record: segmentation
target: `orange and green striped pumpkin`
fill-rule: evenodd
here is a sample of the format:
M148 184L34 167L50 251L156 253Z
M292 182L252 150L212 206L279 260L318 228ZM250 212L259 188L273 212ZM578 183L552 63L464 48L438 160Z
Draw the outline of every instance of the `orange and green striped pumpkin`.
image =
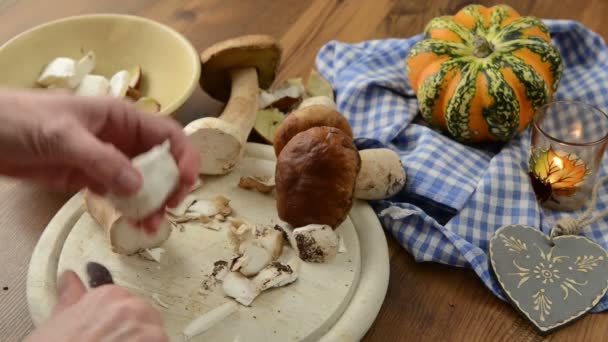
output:
M535 109L550 101L558 86L562 71L562 61L559 51L552 45L548 30L541 20L533 17L522 17L510 7L502 5L487 8L480 5L468 5L453 16L436 17L429 22L424 31L424 38L412 47L407 58L407 69L409 80L417 96L421 114L426 121L446 132L455 139L462 142L506 141L523 130L531 120Z

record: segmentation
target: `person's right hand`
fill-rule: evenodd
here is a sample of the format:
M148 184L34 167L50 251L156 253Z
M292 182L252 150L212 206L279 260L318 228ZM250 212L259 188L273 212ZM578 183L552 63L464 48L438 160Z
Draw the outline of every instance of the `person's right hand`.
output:
M80 341L94 342L99 341L107 342L138 341L145 342L169 342L168 338L164 330L161 316L151 305L120 287L115 285L104 285L87 292L82 282L74 272L69 271L64 273L58 281L59 301L49 319L23 341L29 342Z

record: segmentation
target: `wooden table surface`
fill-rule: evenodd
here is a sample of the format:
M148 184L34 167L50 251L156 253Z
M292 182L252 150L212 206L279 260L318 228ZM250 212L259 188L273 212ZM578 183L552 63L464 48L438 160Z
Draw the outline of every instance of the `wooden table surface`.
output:
M19 32L49 20L77 14L101 12L128 13L148 17L169 25L181 32L200 50L217 41L238 35L254 33L270 34L280 39L285 51L278 82L290 77L308 75L318 49L329 40L334 39L350 42L392 37L406 37L419 33L431 18L443 14L452 14L470 1L424 0L257 0L106 0L102 1L84 0L0 0L0 43L5 41ZM508 305L493 297L471 271L434 264L418 264L388 235L390 249L391 273L389 289L383 306L376 321L366 336L365 341L448 340L537 340L541 339ZM44 227L70 195L54 193L11 179L0 178L0 341L18 341L33 328L28 315L25 297L25 279L30 255ZM608 19L608 0L536 0L505 1L522 13L544 18L576 19L608 38L608 25L600 23ZM593 314L585 317L571 326L550 336L550 340L571 341L607 340L608 335L608 317L604 314ZM220 105L198 90L177 115L184 123L198 116L216 114ZM501 2L479 1L487 5Z

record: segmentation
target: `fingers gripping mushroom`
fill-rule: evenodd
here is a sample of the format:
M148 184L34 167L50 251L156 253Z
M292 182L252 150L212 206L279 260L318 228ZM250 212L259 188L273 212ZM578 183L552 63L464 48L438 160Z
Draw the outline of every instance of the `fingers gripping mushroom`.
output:
M275 173L277 198L277 208L280 218L296 228L310 224L325 224L335 229L346 217L352 205L353 197L363 199L380 199L392 196L401 190L405 183L405 172L396 153L387 149L371 149L358 152L352 140L352 131L346 119L334 109L319 105L314 105L297 110L289 115L277 130L274 143L277 164Z
M221 42L205 50L201 55L202 66L200 83L203 89L211 96L220 101L228 101L226 107L218 118L207 117L196 120L187 125L184 130L194 145L199 149L201 159L200 174L219 175L228 173L233 169L243 155L246 140L254 124L258 105L259 88L265 89L269 87L274 79L281 55L281 50L278 44L272 37L261 35L248 35Z

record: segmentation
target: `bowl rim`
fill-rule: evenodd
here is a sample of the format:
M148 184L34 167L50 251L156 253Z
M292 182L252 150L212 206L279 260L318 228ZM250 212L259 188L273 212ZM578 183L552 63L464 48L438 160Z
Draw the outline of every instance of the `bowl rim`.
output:
M147 17L132 14L114 13L89 13L69 16L52 20L39 24L17 34L8 40L0 46L0 52L8 46L26 36L50 26L66 22L90 19L107 19L130 20L148 23L159 27L171 35L180 42L185 48L190 56L193 71L191 79L188 84L184 93L170 103L162 106L161 111L155 114L161 116L173 116L178 109L189 99L195 90L199 83L201 68L200 57L198 52L191 42L181 33L169 26L165 24Z

